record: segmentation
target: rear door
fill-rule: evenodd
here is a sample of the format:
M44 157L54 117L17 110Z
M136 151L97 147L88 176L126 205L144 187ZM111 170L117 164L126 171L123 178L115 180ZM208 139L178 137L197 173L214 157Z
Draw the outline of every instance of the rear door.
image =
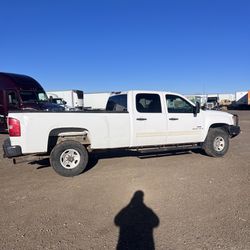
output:
M179 144L184 143L201 142L202 136L202 132L204 128L203 124L203 117L201 113L194 115L194 106L186 100L180 96L171 94L165 95L166 106L168 111L167 118L168 127L167 140L167 144Z
M133 137L133 146L140 146L161 145L166 144L166 133L167 123L165 109L163 105L162 106L163 101L162 96L156 93L138 93L133 95L134 104L133 125L134 130Z

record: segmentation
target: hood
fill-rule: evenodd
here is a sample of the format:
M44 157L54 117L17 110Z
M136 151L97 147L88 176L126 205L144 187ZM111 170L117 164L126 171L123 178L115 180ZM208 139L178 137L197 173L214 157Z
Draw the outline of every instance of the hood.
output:
M225 112L221 111L209 110L204 111L203 109L203 113L206 118L207 119L211 121L209 122L216 123L222 123L230 125L234 125L234 119L232 114Z
M57 104L48 102L43 102L39 103L39 105L42 110L53 111L64 111L65 109L65 108Z
M60 105L48 102L40 102L38 103L25 103L22 105L22 109L25 110L37 110L54 111L64 111L65 109L65 108L60 106Z
M234 115L231 114L223 111L213 110L204 110L202 111L209 115L216 116L223 116L230 117Z

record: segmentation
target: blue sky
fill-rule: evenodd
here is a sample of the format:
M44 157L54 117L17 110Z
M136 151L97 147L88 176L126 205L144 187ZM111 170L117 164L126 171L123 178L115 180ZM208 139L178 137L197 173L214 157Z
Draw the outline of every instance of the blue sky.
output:
M39 81L46 90L81 89L87 92L138 89L167 90L186 94L195 93L227 93L250 89L250 0L151 0L112 0L28 1L2 0L0 7L0 71L22 73L32 76Z

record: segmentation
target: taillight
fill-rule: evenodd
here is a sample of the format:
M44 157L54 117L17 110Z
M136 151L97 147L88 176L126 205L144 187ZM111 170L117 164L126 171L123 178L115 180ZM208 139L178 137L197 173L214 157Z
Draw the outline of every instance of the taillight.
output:
M21 130L20 121L14 118L10 118L9 116L8 120L9 136L18 137L22 136L21 135Z

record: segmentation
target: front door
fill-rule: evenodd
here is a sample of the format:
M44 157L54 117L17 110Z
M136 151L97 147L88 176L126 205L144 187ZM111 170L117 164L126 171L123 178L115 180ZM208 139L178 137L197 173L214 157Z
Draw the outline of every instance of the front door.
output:
M162 102L165 100L161 100L161 96L157 94L145 93L139 93L134 96L135 102L135 109L133 117L134 131L133 141L132 146L140 146L161 145L166 144L166 128L167 126L165 109L163 107Z
M171 94L168 94L165 96L167 109L168 110L167 119L168 127L167 140L167 144L180 144L185 143L200 142L202 137L202 132L204 128L203 124L203 117L201 113L198 113L196 116L194 113L194 106L187 101L183 98L179 96Z

